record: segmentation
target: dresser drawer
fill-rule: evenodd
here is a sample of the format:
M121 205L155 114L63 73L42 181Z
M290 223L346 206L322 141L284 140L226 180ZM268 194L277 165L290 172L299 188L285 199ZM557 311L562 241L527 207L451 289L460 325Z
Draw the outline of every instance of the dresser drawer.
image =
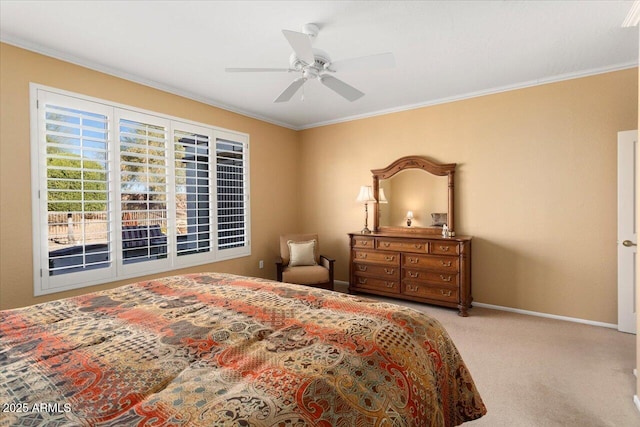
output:
M370 237L360 236L353 236L352 241L352 247L356 248L373 249L374 249L374 238Z
M356 273L354 276L354 281L353 286L358 288L383 291L385 292L400 293L400 284L398 280L386 280L379 278L361 276Z
M354 274L365 276L373 276L390 280L399 280L400 276L400 268L396 266L387 266L370 264L366 264L354 263Z
M404 240L394 239L376 238L375 243L376 249L385 250L392 250L396 251L405 252L428 253L428 241L424 240Z
M431 299L453 303L457 303L459 300L459 288L451 288L432 285L405 280L402 285L402 293L408 296L412 296Z
M431 241L429 251L430 254L443 255L459 255L459 245L457 242L445 241Z
M458 273L460 266L458 257L423 255L403 254L402 259L402 263L403 267L416 268L421 268L440 271Z
M453 286L458 287L459 282L457 273L435 272L424 270L406 268L402 268L402 278L407 281L414 282L426 283L441 286Z
M373 263L389 265L396 266L400 266L400 254L391 252L380 252L360 250L353 250L353 261L360 263Z

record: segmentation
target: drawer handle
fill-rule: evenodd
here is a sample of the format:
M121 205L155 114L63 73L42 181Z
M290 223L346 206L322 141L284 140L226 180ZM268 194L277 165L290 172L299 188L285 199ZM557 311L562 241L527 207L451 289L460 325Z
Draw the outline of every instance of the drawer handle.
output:
M369 242L367 241L360 241L360 245L363 246L367 246Z
M383 246L388 247L386 248L390 247L390 243L388 242L382 242Z
M385 256L385 260L388 261L393 261L395 258L395 256Z
M450 290L447 292L446 292L443 290L441 290L441 293L443 296L450 297L452 293L452 291Z
M358 280L359 284L365 284L367 283L367 279L365 278L360 278L359 276Z
M440 278L445 282L450 282L452 280L452 276L449 275L449 276L440 275Z
M418 278L419 274L419 272L416 272L408 271L409 276L413 278Z
M359 265L358 266L359 271L362 271L363 272L367 271L368 267L367 266Z
M419 260L420 259L416 258L408 257L409 263L414 264L418 264Z
M418 291L418 287L415 285L408 285L408 290L412 292L416 292Z
M449 246L439 246L440 250L446 252L448 252L450 248Z
M447 261L447 262L441 260L441 265L445 267L451 267L452 263L451 261Z
M414 244L414 247L417 249L422 249L423 247L423 245L421 244Z
M396 269L390 268L385 268L384 270L386 274L390 275L394 274L395 270Z
M366 259L367 257L367 253L360 253L359 252L358 257L362 259Z
M393 288L395 286L395 282L387 282L389 281L385 282L386 287L389 288Z

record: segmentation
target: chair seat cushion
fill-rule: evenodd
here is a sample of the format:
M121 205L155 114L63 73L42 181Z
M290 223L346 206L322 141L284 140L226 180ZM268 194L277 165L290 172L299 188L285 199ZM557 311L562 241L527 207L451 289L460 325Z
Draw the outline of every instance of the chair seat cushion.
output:
M317 284L324 283L329 281L329 270L323 266L317 265L307 266L287 267L283 270L282 277L283 282L299 284Z

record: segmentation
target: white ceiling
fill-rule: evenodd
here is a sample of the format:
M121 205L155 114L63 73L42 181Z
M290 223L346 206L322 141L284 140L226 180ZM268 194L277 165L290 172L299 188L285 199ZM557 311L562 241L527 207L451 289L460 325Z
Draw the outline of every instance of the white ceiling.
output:
M638 27L622 28L622 23L633 5L632 1L234 1L0 1L0 37L2 41L288 127L299 129L547 82L638 66ZM340 72L334 75L366 93L361 99L350 103L316 81L309 81L304 87L304 101L299 93L288 103L276 104L272 102L297 75L293 73L225 73L225 67L287 67L291 48L281 30L301 31L304 23L316 23L322 28L314 46L328 52L333 61L385 52L394 53L397 67L385 70Z

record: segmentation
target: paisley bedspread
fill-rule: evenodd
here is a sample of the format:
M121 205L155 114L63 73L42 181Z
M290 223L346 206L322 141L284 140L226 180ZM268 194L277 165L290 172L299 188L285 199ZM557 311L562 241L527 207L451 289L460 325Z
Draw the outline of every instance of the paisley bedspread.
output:
M452 426L481 417L486 410L469 373L447 333L436 320L411 309L346 294L228 274L204 273L162 278L0 313L0 425L60 426Z

